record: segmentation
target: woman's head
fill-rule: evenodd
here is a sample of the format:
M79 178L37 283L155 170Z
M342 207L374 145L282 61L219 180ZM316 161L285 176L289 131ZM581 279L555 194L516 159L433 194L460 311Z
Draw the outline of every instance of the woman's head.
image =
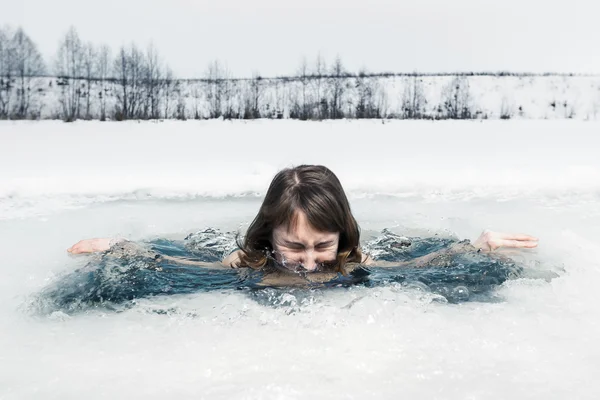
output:
M362 256L358 247L360 234L358 225L352 214L348 200L337 177L327 167L314 165L302 165L297 167L281 170L273 179L258 213L248 229L242 248L244 253L241 258L242 263L254 268L263 267L267 262L269 254L273 254L279 263L302 264L306 270L315 270L319 263L331 263L335 270L342 272L345 262L360 262Z

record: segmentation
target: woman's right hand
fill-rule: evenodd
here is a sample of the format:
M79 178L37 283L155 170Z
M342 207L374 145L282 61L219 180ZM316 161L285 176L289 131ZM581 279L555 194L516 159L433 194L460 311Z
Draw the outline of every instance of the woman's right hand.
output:
M107 250L117 241L113 238L95 238L91 239L85 239L78 242L66 250L72 254L88 253L99 252Z

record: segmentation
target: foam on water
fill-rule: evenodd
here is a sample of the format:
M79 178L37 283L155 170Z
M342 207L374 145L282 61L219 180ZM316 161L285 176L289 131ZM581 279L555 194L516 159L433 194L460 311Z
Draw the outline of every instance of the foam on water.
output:
M0 123L3 145L0 149L0 244L4 258L0 288L0 393L1 399L106 397L315 398L413 397L454 399L473 398L597 398L600 392L595 376L600 360L600 319L597 311L600 270L600 216L597 123L565 122L388 123L374 122L311 123L262 121L253 124L231 123L106 124ZM135 306L118 312L100 308L74 314L58 311L42 317L22 311L24 303L52 282L87 263L88 256L68 256L65 249L81 238L120 235L133 239L180 238L207 225L226 231L244 229L256 213L266 186L279 167L306 162L330 165L351 193L352 207L366 237L375 237L384 227L408 236L450 236L475 239L483 228L530 233L540 238L540 248L512 255L541 271L559 272L555 279L512 278L493 290L498 302L441 303L433 292L397 282L375 287L358 286L331 290L268 289L251 294L231 289L137 299ZM293 147L289 137L299 138Z

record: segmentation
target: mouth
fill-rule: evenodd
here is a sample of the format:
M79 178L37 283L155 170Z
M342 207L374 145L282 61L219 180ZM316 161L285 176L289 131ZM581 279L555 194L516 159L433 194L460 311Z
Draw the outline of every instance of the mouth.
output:
M316 263L313 269L309 269L305 267L304 263L291 260L287 260L282 254L281 260L278 260L274 255L275 253L267 255L267 257L278 270L284 272L290 272L295 273L301 275L305 275L309 273L322 272L327 272L331 271L335 266L335 261L323 262Z

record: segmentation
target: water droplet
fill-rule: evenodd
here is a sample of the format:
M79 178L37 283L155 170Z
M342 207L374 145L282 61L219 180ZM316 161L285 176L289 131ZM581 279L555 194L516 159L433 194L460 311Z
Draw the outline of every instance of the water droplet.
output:
M465 301L469 299L470 295L469 290L464 286L457 286L452 290L451 295L452 298L459 301Z

